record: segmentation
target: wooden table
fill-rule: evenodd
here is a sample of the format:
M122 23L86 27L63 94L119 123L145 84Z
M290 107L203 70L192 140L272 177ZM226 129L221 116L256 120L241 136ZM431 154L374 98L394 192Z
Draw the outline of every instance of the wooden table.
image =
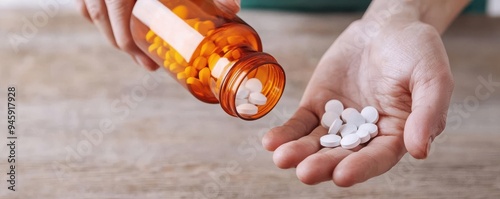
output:
M1 115L5 111L7 85L16 85L18 94L17 191L12 193L6 189L7 151L4 129L0 137L0 199L131 198L216 198L500 198L500 88L496 88L487 99L482 100L462 118L462 122L449 128L435 142L430 158L422 161L405 156L401 162L386 174L350 188L339 188L328 182L313 186L304 185L296 178L294 170L279 170L272 162L272 154L262 149L260 142L261 133L283 122L295 109L311 73L322 54L347 25L361 15L333 14L309 14L263 11L245 11L240 15L254 26L261 35L267 52L273 54L285 68L288 78L287 89L278 107L266 118L253 122L244 122L226 115L218 105L203 104L192 97L163 71L150 73L135 65L127 55L112 48L92 25L73 12L61 11L49 19L47 24L38 28L36 34L14 52L7 39L10 33L20 33L24 17L32 17L36 12L21 10L0 10L0 93ZM491 19L481 16L463 16L443 35L457 82L452 102L455 106L465 104L480 83L478 77L488 78L491 74L494 81L500 81L500 19ZM130 105L123 104L123 97L138 95L142 80L149 78L157 83L147 88L146 94ZM0 129L6 128L6 117L0 116Z

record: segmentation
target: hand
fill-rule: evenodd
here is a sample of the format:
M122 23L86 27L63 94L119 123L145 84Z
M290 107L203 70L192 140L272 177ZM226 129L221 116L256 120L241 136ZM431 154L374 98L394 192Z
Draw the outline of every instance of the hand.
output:
M274 151L273 160L278 167L286 169L296 167L296 174L301 181L307 184L315 184L330 180L339 186L351 186L386 172L398 162L407 151L417 159L426 158L432 141L444 129L448 107L453 88L453 82L448 60L440 35L434 27L415 20L399 20L381 26L378 31L368 32L370 23L367 18L353 23L344 31L325 54L316 69L307 87L298 109L291 119L282 126L274 128L263 137L263 144L266 149ZM353 107L359 110L365 106L374 106L380 113L379 126L379 134L364 146L360 146L351 151L340 147L334 148L322 148L318 140L328 131L319 124L324 111L324 104L331 99L338 99L343 102L345 107Z
M130 54L135 61L139 64L150 70L155 70L160 67L150 58L138 48L133 39L130 28L130 21L133 7L136 1L137 0L77 0L82 14L89 20L94 23L101 33L105 35L112 45ZM223 7L223 9L235 13L239 11L239 0L217 0L217 5Z

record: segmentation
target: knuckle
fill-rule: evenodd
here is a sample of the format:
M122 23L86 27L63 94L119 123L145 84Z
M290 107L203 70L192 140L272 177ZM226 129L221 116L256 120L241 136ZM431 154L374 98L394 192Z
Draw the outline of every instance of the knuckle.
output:
M78 10L80 13L81 14L86 18L90 19L88 15L89 15L88 11L84 2L82 1L84 0L78 0L77 2L76 0L76 5L78 9Z
M99 21L104 19L105 18L105 14L103 11L104 7L103 9L102 6L95 2L92 2L87 4L87 9L89 17L94 21Z
M117 41L117 46L122 50L127 52L132 53L136 51L137 51L137 47L133 39L129 37L125 38L122 39L118 40Z

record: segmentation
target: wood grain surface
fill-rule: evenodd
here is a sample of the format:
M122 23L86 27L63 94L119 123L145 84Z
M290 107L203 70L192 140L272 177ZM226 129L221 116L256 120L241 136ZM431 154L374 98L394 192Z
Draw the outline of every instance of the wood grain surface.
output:
M426 160L416 160L406 155L397 166L385 174L350 188L338 188L331 181L313 186L304 185L296 178L294 169L282 170L274 166L271 153L263 150L260 144L262 133L286 120L296 108L310 76L321 55L347 26L361 15L339 14L310 14L264 11L245 11L240 15L261 34L265 50L276 57L285 68L288 78L286 91L282 100L273 112L259 121L246 122L227 116L218 105L210 105L199 102L162 71L150 73L136 65L127 55L112 48L91 24L74 12L60 11L23 43L16 53L9 41L9 35L22 33L24 19L31 19L39 10L0 10L0 176L0 199L91 199L118 198L122 199L197 198L500 198L500 87L494 87L486 99L474 101L476 88L481 85L480 78L490 79L500 83L500 19L492 19L481 16L461 16L444 36L456 83L450 114L459 118L434 143L431 156ZM10 84L18 88L18 105L17 192L7 191L7 172L6 119L3 114L6 106L6 88ZM138 100L126 106L122 101L131 96ZM144 87L143 81L154 82L153 86Z

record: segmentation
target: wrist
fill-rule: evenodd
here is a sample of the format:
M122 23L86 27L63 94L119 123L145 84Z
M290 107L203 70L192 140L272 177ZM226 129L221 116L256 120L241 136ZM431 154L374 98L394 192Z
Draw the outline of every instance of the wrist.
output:
M471 0L373 0L363 17L363 20L375 21L381 25L398 23L396 24L406 23L410 23L418 21L428 24L434 27L438 32L442 34L453 20Z
M433 26L442 34L448 27L451 23L470 2L470 0L421 0L419 7L420 16L420 20L425 23L429 24Z

